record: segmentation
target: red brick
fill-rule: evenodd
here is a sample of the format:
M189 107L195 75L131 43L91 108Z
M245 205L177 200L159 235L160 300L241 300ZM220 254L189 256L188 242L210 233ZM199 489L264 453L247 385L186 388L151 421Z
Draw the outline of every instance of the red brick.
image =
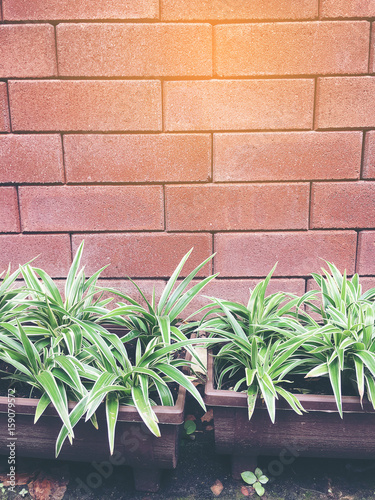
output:
M374 257L375 253L375 231L361 231L359 234L358 257L357 258L357 272L362 275L375 275L375 261Z
M7 95L7 84L4 82L0 82L0 132L7 132L10 130L9 121L8 98Z
M224 1L220 0L163 0L161 3L161 14L163 20L257 20L266 20L273 19L277 20L292 19L309 19L316 18L318 14L318 0L267 0L265 3L258 0L228 0Z
M208 181L211 174L211 138L209 134L182 134L144 135L140 134L118 135L83 135L64 135L64 143L65 161L68 182L80 183L91 182L170 182L193 181Z
M363 178L375 178L375 131L370 131L366 133L365 141L364 163L363 168Z
M212 76L212 26L207 24L96 24L62 24L57 27L57 40L59 67L60 76L138 76L142 77L159 76Z
M165 121L167 130L237 130L252 129L256 130L271 129L304 129L312 127L314 80L274 80L249 80L173 81L165 82Z
M16 135L10 134L8 135L0 135L0 182L5 183L60 183L64 181L61 139L59 135Z
M321 9L321 14L323 18L338 18L342 17L346 18L351 17L375 17L375 0L322 0Z
M308 276L312 272L319 272L322 265L321 258L333 262L342 271L346 268L349 274L354 272L357 236L355 231L312 231L306 232L254 233L231 233L215 235L215 250L217 254L215 264L215 272L220 272L220 277L243 276L254 277L258 276L262 277L267 275L277 261L278 263L274 276Z
M304 229L308 229L309 195L309 184L293 184L228 185L180 186L166 186L166 199L167 229L172 231L179 230L193 231L198 230L235 230Z
M375 23L372 23L371 36L370 58L369 65L369 72L371 73L375 73Z
M0 232L20 232L19 216L17 194L16 189L12 187L0 187Z
M360 277L360 282L362 285L362 292L365 292L371 289L375 288L375 277Z
M47 81L9 81L10 102L13 129L19 131L100 131L145 130L156 131L161 129L161 99L160 82L154 81L64 81L51 80Z
M274 23L256 24L220 25L215 27L215 70L219 76L276 75L291 75L367 73L368 65L369 39L369 31L370 25L367 21L349 22L340 22Z
M362 77L320 78L318 84L317 125L319 129L346 127L354 128L375 127L375 77L363 76Z
M0 78L5 78L14 77L18 78L33 77L47 77L56 75L56 66L55 43L54 26L47 24L32 24L28 25L4 25L0 26Z
M147 305L141 294L129 279L99 279L97 285L101 287L112 288L120 292L129 296L143 306ZM147 300L151 303L154 289L155 291L155 301L159 300L165 287L166 281L162 280L151 280L143 279L141 280L137 279L136 283L142 290ZM116 307L116 302L126 302L125 300L117 296L108 292L104 292L103 298L113 298L112 302L107 305L110 310Z
M214 134L214 181L260 181L338 179L355 179L359 177L362 148L362 132L277 132L273 133L260 133Z
M16 270L20 264L22 265L37 257L33 262L33 266L41 268L54 277L66 276L68 272L71 261L70 240L68 234L28 235L18 234L20 235L4 235L0 236L0 242L2 251L0 253L0 270L6 270L10 262L12 265L12 270Z
M88 275L106 264L111 264L104 272L102 276L111 277L166 277L170 276L184 255L194 246L194 250L185 266L181 276L185 276L212 253L212 236L208 234L179 234L153 233L111 234L73 235L73 247L75 251L84 236L85 250L84 261ZM211 265L206 265L199 275L208 275L211 271Z
M375 182L366 181L368 182L358 181L360 182L322 183L313 184L312 192L311 213L311 228L370 228L374 227L375 215Z
M122 0L82 0L78 1L64 0L3 0L3 11L4 19L9 20L104 20L131 19L157 19L159 12L159 4L158 0L128 0L125 2Z
M140 230L163 230L163 205L162 188L158 186L136 186L118 187L102 186L98 187L88 186L65 186L57 187L20 187L21 218L24 231L75 231Z
M215 297L221 299L237 302L247 306L249 298L250 289L253 289L260 280L258 279L220 279L217 278L212 281L204 288L202 293L189 304L185 311L185 315L192 314L200 308L212 302L207 297ZM305 292L305 279L281 279L276 278L271 280L267 288L267 296L280 291L301 295ZM198 318L202 317L203 313L196 316Z

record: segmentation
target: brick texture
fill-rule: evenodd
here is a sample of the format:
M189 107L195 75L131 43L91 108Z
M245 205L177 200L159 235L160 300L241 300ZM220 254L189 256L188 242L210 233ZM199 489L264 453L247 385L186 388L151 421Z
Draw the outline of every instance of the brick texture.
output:
M267 2L261 2L258 0L248 0L245 2L241 0L163 0L161 3L162 20L260 20L277 19L281 20L288 19L311 19L317 17L318 13L318 0L267 0Z
M319 272L322 264L321 258L333 262L342 271L346 268L349 274L354 272L357 236L354 231L311 231L313 232L248 233L219 234L215 235L215 250L217 254L215 265L215 270L220 270L220 276L224 277L239 276L266 276L277 261L278 263L274 276L307 276L312 272Z
M207 297L214 297L236 302L247 306L250 290L254 288L260 279L224 279L216 278L207 285L203 290L203 294L193 300L186 310L186 314L192 314L201 307L212 302ZM268 286L266 296L281 291L301 295L305 293L305 279L287 279L277 278L271 280ZM202 317L203 313L197 316L197 318Z
M157 19L159 8L158 0L128 0L125 2L121 0L82 0L78 1L64 0L3 0L3 11L4 19L13 21L22 20L104 20L131 19Z
M321 14L323 18L338 18L342 17L346 18L355 17L375 17L375 0L322 0L321 9Z
M319 78L318 89L317 127L322 129L327 128L348 128L375 127L375 77L364 76L362 77L323 78Z
M45 77L56 76L55 38L53 26L48 24L31 24L29 25L4 25L0 26L0 78L5 78L14 77L18 78Z
M5 183L60 183L64 181L63 163L62 152L61 139L59 135L38 134L28 135L29 134L21 135L10 134L8 135L0 135L0 182Z
M375 131L366 132L365 143L364 161L363 170L363 178L375 178Z
M10 81L9 86L11 115L13 130L18 131L79 131L160 130L161 126L161 100L160 83L155 81L63 81L51 80L49 81Z
M78 183L93 182L159 182L208 181L211 174L211 139L209 134L172 134L154 135L150 134L100 135L85 135L73 134L64 136L64 148L68 182Z
M349 182L335 183L320 183L314 184L312 189L311 224L311 228L370 228L374 226L375 210L375 182L365 181L354 183Z
M369 38L370 23L363 21L356 22L336 22L278 23L226 25L215 26L216 65L215 70L219 76L274 75L347 74L366 73L368 66Z
M12 187L0 187L0 232L20 232L19 216L17 194L16 189Z
M358 257L357 272L362 275L375 275L375 261L374 257L375 247L375 231L361 231L359 234Z
M223 186L208 185L204 186L167 186L166 191L166 197L167 229L172 231L185 230L191 231L196 230L238 230L301 229L307 229L308 225L309 195L309 184L301 184L285 185L279 184L245 185L241 186L229 185Z
M185 252L194 247L190 270L215 250L217 254L203 274L215 269L222 274L205 292L247 301L248 287L267 274L277 259L279 263L271 290L279 286L302 294L311 271L320 271L322 257L351 273L359 269L369 282L374 279L375 201L375 0L0 0L0 151L0 235L3 244L0 264L11 259L15 266L43 253L36 264L46 268L63 285L73 252L84 237L86 241L85 258L87 275L110 262L103 280L131 291L125 275L141 279L149 293L155 283L157 295ZM195 305L203 305L206 299L200 298Z
M143 306L147 307L146 301L145 301L140 293L134 285L129 279L98 279L98 285L99 287L113 288L131 297ZM154 291L155 293L155 300L158 301L161 296L167 280L159 280L137 279L136 284L140 287L148 301L151 302ZM113 298L112 302L106 306L110 309L116 308L116 302L126 302L124 299L108 292L104 292L103 298Z
M116 234L73 235L73 250L76 250L83 237L85 241L85 253L83 261L89 274L106 264L111 264L104 272L102 276L113 277L122 277L126 276L135 277L169 277L173 272L184 254L194 247L194 249L180 276L185 276L212 253L212 237L208 234L183 234L151 233L139 233L127 234ZM208 264L200 271L200 276L210 274L212 267Z
M290 133L277 132L273 133L262 133L214 134L214 181L266 181L289 180L358 179L361 165L362 139L362 132L296 132Z
M12 270L16 270L20 264L22 265L37 257L33 262L33 266L42 268L53 277L59 277L67 275L71 261L70 240L68 235L60 234L38 235L0 235L1 250L0 255L0 269L5 271L10 263Z
M312 121L314 86L313 80L304 79L296 80L255 80L201 81L165 82L165 121L167 130L202 130L287 129L307 129L312 127Z
M162 189L158 186L139 186L115 187L103 186L99 187L81 186L68 186L52 187L20 187L21 218L24 231L42 232L65 231L150 230L163 230L163 206Z
M7 86L5 82L0 82L0 132L8 132L10 129L9 120L8 101L7 90Z
M140 76L144 77L155 76L210 76L212 72L211 54L212 50L212 27L207 24L138 24L62 24L57 27L58 55L60 74L64 76Z

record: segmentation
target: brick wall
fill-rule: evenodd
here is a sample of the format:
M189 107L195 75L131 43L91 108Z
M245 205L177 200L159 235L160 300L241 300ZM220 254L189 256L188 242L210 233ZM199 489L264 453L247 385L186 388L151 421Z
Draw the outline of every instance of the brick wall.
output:
M375 286L375 0L189 0L1 0L0 35L0 268L23 263L40 253L37 263L58 279L65 277L73 254L83 237L88 274L110 262L104 274L107 282L126 288L125 275L143 279L145 287L160 286L186 251L194 245L190 269L214 251L218 252L212 267L204 270L220 272L221 279L211 285L210 293L246 300L248 286L267 274L275 262L279 261L273 286L300 293L306 289L309 272L320 270L322 257L335 263L340 268L366 276L366 286Z

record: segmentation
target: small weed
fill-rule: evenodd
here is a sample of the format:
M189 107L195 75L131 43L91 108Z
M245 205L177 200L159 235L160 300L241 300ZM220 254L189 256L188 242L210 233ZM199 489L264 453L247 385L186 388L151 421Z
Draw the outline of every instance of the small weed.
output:
M269 480L269 478L263 474L262 469L256 468L254 472L248 471L242 472L241 475L242 479L248 484L252 486L256 492L260 497L264 495L265 491L264 487L262 485L267 483Z

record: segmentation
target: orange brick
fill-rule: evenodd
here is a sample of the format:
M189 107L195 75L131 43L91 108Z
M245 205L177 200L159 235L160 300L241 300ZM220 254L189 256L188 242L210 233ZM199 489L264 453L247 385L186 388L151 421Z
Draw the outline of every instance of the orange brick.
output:
M370 58L369 65L369 72L371 73L375 73L375 23L372 23L371 36Z
M162 188L158 186L136 186L118 187L103 186L97 187L91 186L74 186L48 187L20 187L21 218L24 231L51 231L81 231L134 230L163 230L163 203Z
M357 258L357 272L362 275L375 275L375 261L374 257L375 247L375 231L361 231L359 234L358 257Z
M20 232L19 216L17 194L16 189L12 187L0 187L0 232Z
M70 240L69 235L65 234L31 235L26 235L21 234L17 235L4 235L0 236L0 242L2 251L0 253L0 270L5 270L11 262L13 272L19 265L23 265L37 257L33 262L33 266L41 268L53 277L59 277L67 275L71 261Z
M159 277L169 277L185 254L194 246L194 250L184 268L181 276L185 276L212 253L212 236L208 234L181 234L151 233L111 234L73 235L73 250L75 251L84 237L85 243L85 253L83 262L86 266L88 275L106 264L111 264L103 273L103 277L122 277L126 276L143 278ZM211 266L207 265L200 271L200 276L210 274Z
M322 0L321 9L321 14L323 18L358 17L375 17L375 0Z
M161 3L161 11L162 19L170 21L193 20L266 20L273 19L277 20L294 19L312 19L317 17L318 13L318 0L268 0L264 2L257 0L189 0L163 0Z
M96 24L60 24L57 28L59 71L61 76L138 76L142 77L159 76L211 76L212 72L211 56L212 52L212 27L208 24Z
M214 134L214 181L259 181L333 179L358 179L360 170L362 147L362 132L277 132L273 133L258 133Z
M14 77L18 78L33 77L47 77L56 75L55 37L54 32L54 26L47 24L32 24L28 25L4 25L0 26L0 78L5 78Z
M128 0L125 2L122 0L82 0L78 1L64 0L3 0L3 11L4 19L13 21L20 20L96 20L139 19L157 19L159 12L159 4L158 0Z
M215 70L219 76L276 75L347 74L366 73L368 68L369 36L370 23L363 21L347 22L338 22L274 23L256 24L220 25L215 27Z
M192 314L200 308L212 302L207 297L214 297L225 300L241 303L246 306L249 299L250 289L253 289L260 280L258 279L223 279L217 278L212 281L203 289L203 293L194 299L185 310L185 315ZM288 279L277 278L271 279L268 286L266 296L281 291L299 295L303 295L305 291L305 280L300 278ZM204 315L202 313L195 317L200 318Z
M363 178L375 178L375 131L370 131L366 133L365 140L364 164L363 169Z
M375 77L363 76L362 77L320 78L318 84L317 124L317 128L323 129L328 128L341 128L345 127L352 128L375 127Z
M99 287L113 288L120 292L129 296L143 306L147 308L147 305L141 294L129 279L98 279L98 285ZM157 280L137 279L136 284L140 287L148 301L151 302L154 290L155 292L155 300L158 301L162 295L166 282L165 280ZM108 292L104 292L103 298L113 298L112 302L107 305L110 310L116 307L116 302L126 302L125 300L117 296Z
M0 132L7 132L10 130L9 121L8 98L7 93L7 84L4 82L0 82Z
M80 183L91 182L170 182L193 181L207 181L211 173L211 138L209 134L169 134L155 135L151 134L93 135L86 135L73 134L64 136L64 142L65 162L68 182Z
M309 197L309 184L288 184L232 185L223 185L186 186L166 186L166 199L167 229L171 231L181 230L186 231L203 230L207 231L226 230L244 230L248 229L257 230L282 229L307 229L308 225Z
M271 129L308 129L312 127L314 80L297 79L278 80L249 80L173 81L165 82L165 121L167 130L239 130L252 129L256 130Z
M313 184L312 193L311 216L311 223L313 228L370 228L374 227L375 215L375 182L367 181L358 181L360 182L322 183Z
M215 250L217 254L215 264L215 272L220 271L220 276L263 277L267 275L277 261L278 263L274 276L308 276L312 272L319 272L322 265L321 258L333 262L342 272L346 268L349 274L354 272L357 236L355 231L310 231L308 232L252 233L228 233L215 235Z
M0 182L5 183L60 183L64 181L61 139L59 135L37 134L33 135L10 134L8 135L0 135Z
M160 81L64 81L51 80L47 81L10 81L9 86L13 131L98 131L145 130L156 131L161 129L161 100Z

